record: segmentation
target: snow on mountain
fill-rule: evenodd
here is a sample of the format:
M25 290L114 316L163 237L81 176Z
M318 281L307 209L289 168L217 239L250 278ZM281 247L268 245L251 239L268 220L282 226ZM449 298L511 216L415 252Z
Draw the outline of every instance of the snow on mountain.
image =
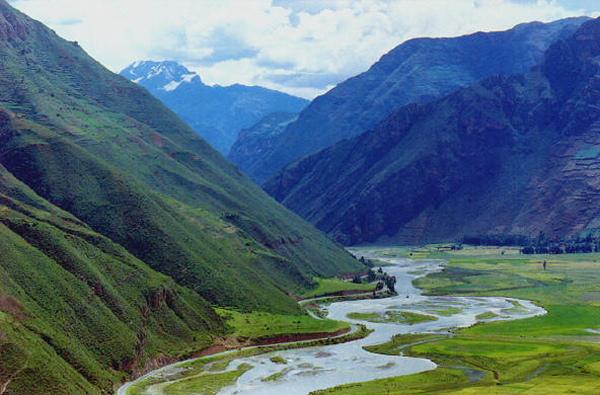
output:
M307 105L308 101L285 93L256 86L248 86L237 84L229 86L210 86L203 83L199 75L191 71L184 66L174 61L137 61L125 69L120 74L147 89L191 126L194 130L220 152L226 154L237 138L240 130L251 127L267 115L277 112L286 112L297 113Z
M136 83L144 86L149 89L161 89L167 91L172 91L176 89L183 83L194 83L203 84L199 75L189 70L184 66L176 62L172 61L154 62L156 61L137 61L122 71L121 74Z

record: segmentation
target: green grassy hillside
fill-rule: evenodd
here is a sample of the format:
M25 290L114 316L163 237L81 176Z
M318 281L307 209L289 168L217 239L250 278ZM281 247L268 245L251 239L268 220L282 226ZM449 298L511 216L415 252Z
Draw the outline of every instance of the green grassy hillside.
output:
M95 230L117 242L158 270L200 290L210 300L221 305L245 303L244 307L293 309L293 303L262 295L270 289L296 290L308 288L314 275L325 276L355 268L358 264L347 253L309 225L273 201L145 90L106 70L90 58L76 44L64 41L42 25L29 19L4 4L2 8L6 30L0 48L4 60L0 77L0 104L10 115L3 115L0 160L5 167L44 198L87 223ZM261 293L249 292L249 284L254 284Z
M210 345L213 336L231 332L212 307L228 307L240 310L300 315L300 307L286 294L303 292L314 286L312 277L326 277L340 272L355 271L361 265L324 235L271 199L145 90L103 68L74 43L62 40L52 31L10 7L4 0L0 0L0 223L0 392L11 394L52 393L109 393L115 383L135 370L151 367L153 359L175 357L182 351Z
M180 207L173 205L174 201L140 185L128 175L123 173L39 125L20 120L7 121L6 132L0 138L0 159L20 179L28 179L30 187L43 193L46 198L87 223L99 232L119 243L153 267L171 276L178 282L189 286L209 300L220 305L247 308L270 308L284 311L296 309L295 303L275 287L276 281L269 279L266 263L282 261L280 272L301 278L299 271L284 266L287 262L281 257L266 255L263 247L252 241L239 238L236 229L208 213L204 214L182 203ZM237 267L215 264L220 261L237 263ZM264 254L252 254L252 246ZM276 300L269 301L273 294L280 294Z
M97 393L111 390L113 382L125 377L124 371L131 371L141 359L165 353L173 358L186 342L200 348L211 343L211 334L225 333L224 326L207 302L190 290L177 285L172 279L156 272L115 243L93 231L72 216L46 202L0 167L0 358L0 382L9 381L8 393Z

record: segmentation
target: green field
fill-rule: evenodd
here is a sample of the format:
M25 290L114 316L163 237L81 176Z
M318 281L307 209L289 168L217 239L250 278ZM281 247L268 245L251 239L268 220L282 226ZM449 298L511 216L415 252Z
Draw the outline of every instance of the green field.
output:
M495 313L490 311L483 313L477 315L476 318L478 320L489 320L497 317L499 316Z
M322 296L344 291L371 291L375 289L375 284L357 284L350 281L345 281L338 279L332 279L316 278L315 280L318 284L316 288L301 295L304 298L308 298Z
M600 254L541 255L521 256L514 249L476 247L460 251L442 252L424 248L419 252L425 258L445 258L450 260L445 271L416 280L416 284L431 295L504 296L530 300L543 307L549 312L542 316L514 321L482 323L457 331L452 336L422 334L397 336L385 344L369 347L369 351L387 354L429 358L440 366L436 370L419 374L346 385L314 393L319 394L416 394L424 393L443 394L562 394L566 393L589 394L600 394L600 334L593 331L600 330ZM480 319L495 318L490 314L482 313ZM544 271L541 264L545 259L548 263L548 270ZM510 309L523 309L517 301Z
M247 364L242 364L235 370L226 372L209 374L203 374L193 377L181 380L166 386L163 389L165 395L189 394L208 395L212 395L216 394L224 387L234 384L238 377L252 368Z
M232 329L232 335L241 338L266 338L277 335L286 334L335 332L349 327L349 323L325 319L315 319L307 315L298 316L290 315L274 314L262 312L244 313L228 310L217 309L217 311Z
M193 364L189 364L183 365L183 368L177 368L181 371L172 377L180 379L162 383L160 380L150 379L145 380L141 383L132 385L127 391L127 395L142 395L147 393L147 386L154 385L152 389L166 395L188 394L209 395L213 395L217 393L224 387L234 384L237 379L244 373L252 368L249 364L242 364L233 370L226 371L231 360L227 359L219 360L198 361Z

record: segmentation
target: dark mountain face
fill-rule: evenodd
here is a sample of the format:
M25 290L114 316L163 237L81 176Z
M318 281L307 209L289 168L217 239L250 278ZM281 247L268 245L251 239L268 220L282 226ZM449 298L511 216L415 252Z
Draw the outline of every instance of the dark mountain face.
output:
M570 235L600 225L600 191L598 183L600 144L598 133L600 129L600 76L597 58L600 53L600 20L585 22L570 38L556 42L548 49L541 65L524 74L491 77L426 105L409 105L393 113L372 130L291 164L266 184L266 190L278 200L342 242L348 244L391 241L409 243L457 239L460 235L488 233L520 233L534 235L541 231L551 235Z
M541 61L544 52L553 41L567 37L575 31L586 18L572 18L546 24L538 22L523 24L505 32L477 33L461 37L436 39L424 38L410 40L400 45L385 55L367 71L340 84L322 96L318 97L300 113L298 120L289 125L268 152L264 152L259 158L245 157L232 158L241 169L248 169L246 174L261 184L285 165L296 159L316 152L346 138L354 137L372 128L392 111L410 103L425 103L494 74L508 74L524 72Z
M134 369L152 365L153 360L177 354L187 347L199 348L212 343L212 336L224 333L225 327L212 306L286 313L299 313L299 307L286 293L308 288L314 275L327 276L361 267L350 255L304 221L271 199L154 97L144 89L112 73L90 58L77 44L60 39L54 32L0 1L0 226L0 378L11 378L7 393L90 394L110 393L114 384Z
M204 84L199 76L175 62L169 61L162 62L143 61L134 63L125 69L120 74L146 88L179 116L221 153L226 154L238 136L239 130L250 127L272 112L299 112L308 104L307 100L276 91L260 87L239 85L225 86L209 86Z
M250 128L240 131L238 138L231 148L227 157L231 162L239 164L241 170L246 174L256 173L255 167L261 167L261 160L271 149L275 145L287 126L298 118L298 113L292 113L278 112L267 115L256 124ZM257 174L255 175L259 178L264 178Z

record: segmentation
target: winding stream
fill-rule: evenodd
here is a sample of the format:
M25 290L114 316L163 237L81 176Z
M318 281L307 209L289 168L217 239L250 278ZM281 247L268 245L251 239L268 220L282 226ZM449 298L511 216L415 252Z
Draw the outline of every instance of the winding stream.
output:
M343 344L275 352L232 361L227 370L237 369L240 364L249 364L254 367L242 375L234 386L225 388L220 394L258 394L262 395L297 394L307 394L312 391L344 384L410 374L435 369L436 365L429 360L416 358L380 355L367 352L361 347L389 341L393 335L407 333L446 333L456 328L469 326L477 322L476 315L491 311L498 316L492 320L524 318L544 314L545 310L528 301L498 297L467 297L451 296L437 297L425 296L411 284L414 279L432 272L441 270L443 262L438 260L413 260L401 258L380 257L381 249L365 250L356 251L358 255L385 261L393 265L383 268L387 273L397 277L396 289L398 296L384 299L337 302L327 306L328 318L365 324L375 332L363 339ZM349 319L346 315L353 312L385 314L396 311L406 311L434 316L438 319L411 325L394 322L388 323L373 323ZM274 355L284 359L285 364L271 362ZM264 381L268 376L279 375L276 380ZM125 394L123 386L117 394Z

